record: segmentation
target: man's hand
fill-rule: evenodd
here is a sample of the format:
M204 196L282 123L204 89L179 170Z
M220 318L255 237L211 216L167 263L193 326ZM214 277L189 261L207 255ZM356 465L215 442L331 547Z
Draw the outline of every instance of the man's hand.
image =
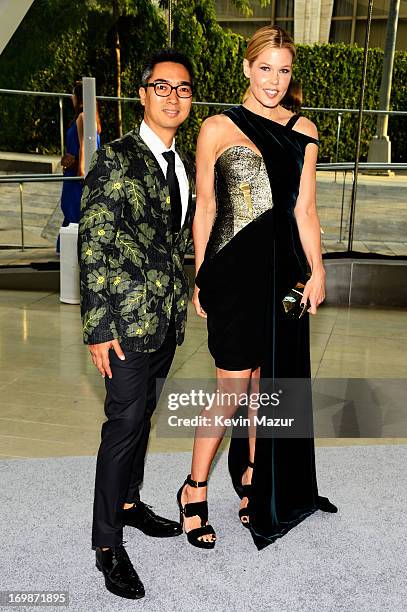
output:
M125 356L123 352L117 339L115 339L110 341L102 343L94 344L89 345L89 350L91 354L93 362L96 367L104 378L106 373L111 380L112 376L109 360L109 349L113 348L115 352L119 359L124 360Z

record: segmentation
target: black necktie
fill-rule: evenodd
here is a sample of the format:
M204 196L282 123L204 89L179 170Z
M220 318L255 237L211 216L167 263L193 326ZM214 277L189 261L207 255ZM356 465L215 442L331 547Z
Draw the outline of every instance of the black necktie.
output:
M175 171L175 154L173 150L162 153L163 157L168 162L166 177L169 189L172 218L172 229L173 233L179 232L181 225L181 221L182 211L180 190L178 180Z

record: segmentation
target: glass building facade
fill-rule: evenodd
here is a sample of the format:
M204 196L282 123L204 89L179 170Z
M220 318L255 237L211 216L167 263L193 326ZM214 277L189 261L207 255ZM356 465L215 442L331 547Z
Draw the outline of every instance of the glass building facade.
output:
M271 0L270 5L262 8L259 0L252 0L253 13L252 17L243 17L231 0L216 0L216 8L218 21L222 26L245 36L251 36L254 31L263 26L274 23L282 27L295 37L294 0ZM329 37L329 41L319 41L322 42L343 42L349 44L355 43L363 47L368 6L368 0L334 0ZM372 22L370 37L370 47L384 47L387 18L390 4L390 0L375 0L373 5ZM407 0L401 0L396 49L401 50L407 50Z

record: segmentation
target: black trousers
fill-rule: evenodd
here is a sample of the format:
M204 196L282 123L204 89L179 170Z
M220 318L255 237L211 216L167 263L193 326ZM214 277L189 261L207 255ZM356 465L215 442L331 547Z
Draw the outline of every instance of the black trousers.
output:
M107 419L102 425L100 446L97 458L93 515L92 538L92 548L101 547L112 547L122 542L123 528L120 518L120 511L125 502L131 503L140 500L139 488L143 480L144 464L151 424L150 420L159 398L160 389L156 389L156 378L165 379L171 366L176 347L175 325L172 317L165 340L159 349L152 353L143 353L124 350L125 360L120 360L112 349L109 353L112 379L105 378L106 393L105 412Z

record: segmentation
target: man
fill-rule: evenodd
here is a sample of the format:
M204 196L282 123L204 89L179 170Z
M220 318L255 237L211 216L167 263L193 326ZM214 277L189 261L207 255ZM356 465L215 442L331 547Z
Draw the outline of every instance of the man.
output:
M92 536L92 546L96 551L96 567L104 573L106 588L114 594L135 600L144 596L144 589L122 543L123 525L136 527L148 535L158 537L176 536L182 532L180 524L158 516L140 500L139 488L143 480L144 462L150 428L150 418L157 402L156 379L166 379L177 346L183 342L188 298L188 282L183 269L184 254L191 240L192 192L183 162L175 150L174 139L177 130L190 113L193 82L192 68L188 60L174 50L168 49L154 55L146 64L139 93L144 110L144 119L140 128L105 146L95 153L84 185L78 243L81 272L81 306L84 340L88 344L94 364L105 379L106 392L105 409L107 420L103 423L96 470Z

